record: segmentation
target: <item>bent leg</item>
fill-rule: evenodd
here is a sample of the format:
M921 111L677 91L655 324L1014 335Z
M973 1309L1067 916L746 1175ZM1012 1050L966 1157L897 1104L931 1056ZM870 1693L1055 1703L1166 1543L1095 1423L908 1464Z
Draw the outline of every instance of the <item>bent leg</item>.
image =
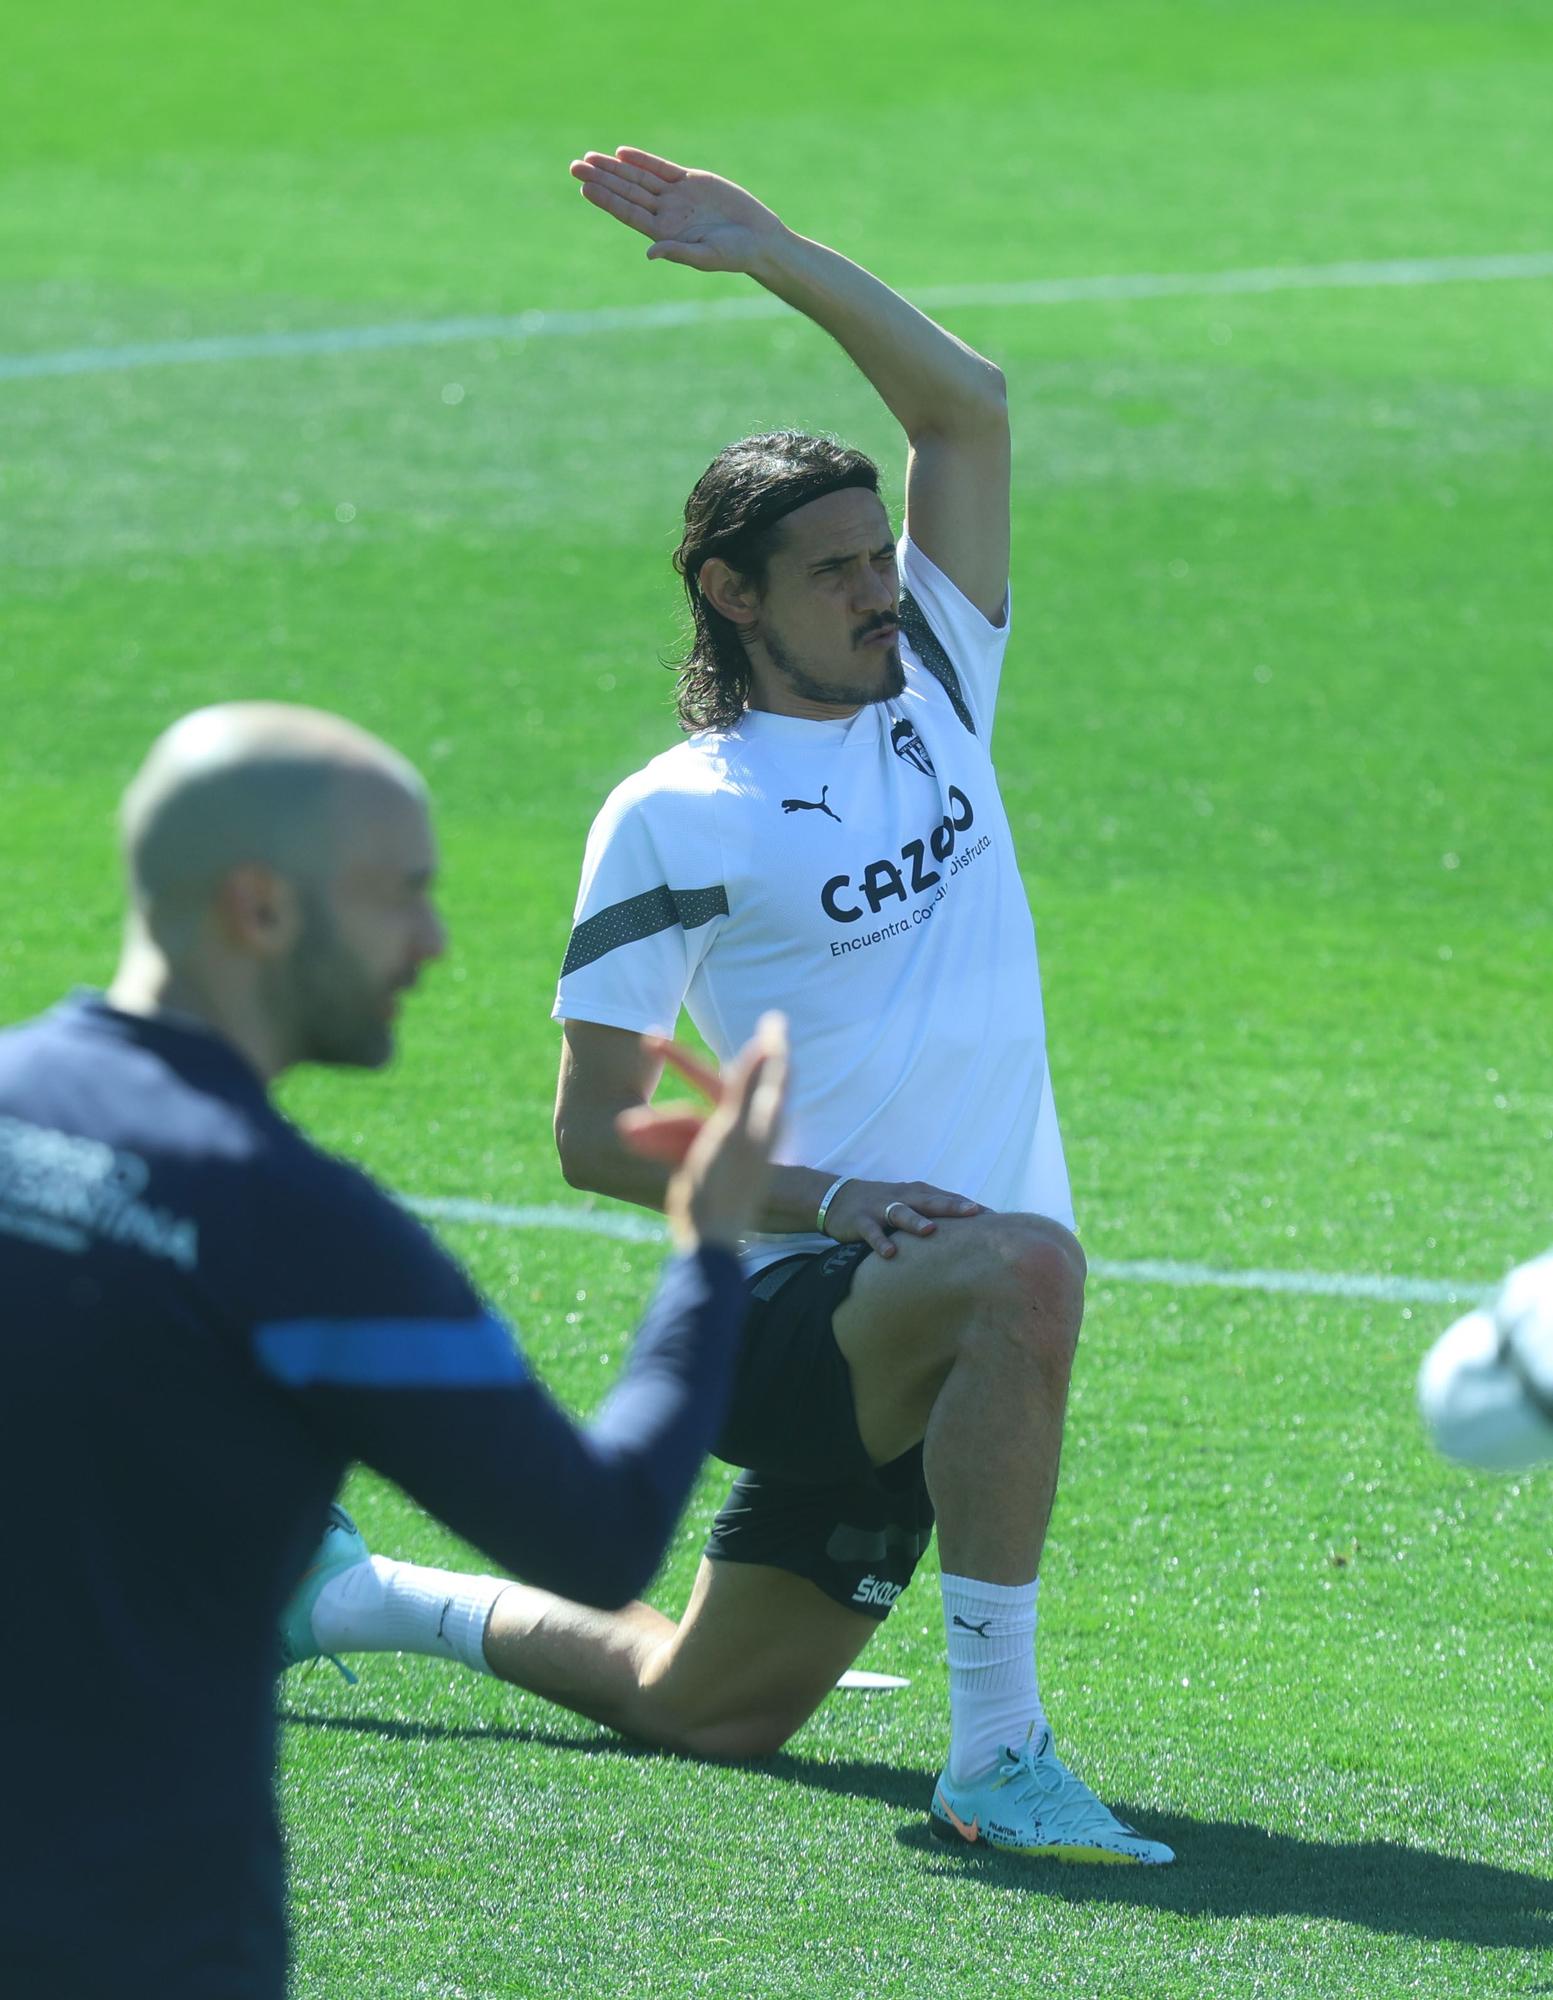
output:
M838 1604L806 1579L767 1565L703 1560L685 1613L678 1624L642 1603L611 1614L576 1605L525 1585L514 1585L497 1599L485 1632L485 1659L494 1675L620 1731L665 1748L708 1757L743 1758L772 1754L806 1721L878 1629L876 1620Z
M859 1431L872 1460L882 1464L922 1439L927 1483L937 1512L942 1566L949 1572L1001 1585L1027 1584L1036 1574L1056 1486L1069 1377L1083 1310L1084 1259L1075 1238L1058 1223L1034 1216L989 1214L940 1224L932 1237L897 1236L894 1259L868 1258L834 1320L836 1340L850 1367Z

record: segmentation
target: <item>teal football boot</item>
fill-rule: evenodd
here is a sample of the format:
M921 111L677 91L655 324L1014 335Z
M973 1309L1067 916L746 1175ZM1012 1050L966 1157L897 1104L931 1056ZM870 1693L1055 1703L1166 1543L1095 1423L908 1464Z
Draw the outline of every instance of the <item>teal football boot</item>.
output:
M952 1785L946 1768L937 1785L931 1808L931 1828L940 1839L971 1847L981 1846L1024 1858L1111 1865L1167 1865L1175 1860L1174 1851L1123 1823L1057 1758L1049 1728L1034 1743L1028 1737L1022 1751L1007 1750L998 1764L972 1784Z
M320 1543L281 1616L279 1630L282 1669L327 1656L349 1684L356 1685L358 1677L334 1655L325 1655L312 1634L312 1611L323 1588L334 1576L368 1559L370 1551L352 1519L343 1508L334 1502L329 1509L329 1520Z

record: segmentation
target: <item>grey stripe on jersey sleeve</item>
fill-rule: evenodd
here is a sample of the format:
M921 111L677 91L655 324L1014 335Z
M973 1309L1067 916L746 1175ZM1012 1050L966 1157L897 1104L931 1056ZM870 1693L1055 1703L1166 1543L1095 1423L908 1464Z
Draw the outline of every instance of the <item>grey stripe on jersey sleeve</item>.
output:
M977 733L972 715L964 699L959 675L941 642L933 631L920 607L909 592L903 591L900 598L898 614L901 627L925 669L943 686L958 718L973 737Z
M691 931L730 911L723 886L686 890L661 886L607 907L576 925L571 935L561 974L562 978L618 948L646 938L677 925Z

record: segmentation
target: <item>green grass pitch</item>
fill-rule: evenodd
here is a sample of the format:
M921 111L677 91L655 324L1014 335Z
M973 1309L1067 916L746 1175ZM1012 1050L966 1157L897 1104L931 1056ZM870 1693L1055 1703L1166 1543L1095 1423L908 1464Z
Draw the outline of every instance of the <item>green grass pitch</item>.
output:
M1425 1450L1410 1401L1417 1357L1451 1308L1106 1279L1093 1286L1043 1598L1041 1677L1064 1746L1097 1787L1181 1853L1167 1873L1023 1870L930 1847L923 1816L946 1733L939 1609L924 1573L864 1658L911 1681L895 1695L838 1694L773 1763L718 1770L644 1753L530 1698L413 1660L367 1660L355 1691L319 1670L281 1689L299 1996L880 1996L1528 1995L1553 1991L1553 1479L1469 1477ZM1094 1258L1485 1281L1552 1239L1553 280L955 307L945 317L1008 371L1016 433L1015 626L996 749L1040 927L1056 1083L1086 1242ZM115 11L64 0L10 21L0 71L0 354L721 296L739 288L644 262L565 179L574 152L629 140L724 169L909 291L1086 274L1217 271L1553 250L1553 18L1544 4L1299 0L718 8L277 1L246 12L161 0ZM415 1000L391 1077L303 1076L285 1094L299 1117L404 1191L516 1204L565 1200L547 1134L557 1037L547 1017L586 824L608 785L673 735L660 656L679 629L668 555L683 492L722 441L779 420L839 430L901 466L890 423L820 335L781 319L22 378L0 372L1 1019L108 973L116 928L112 803L150 735L197 702L254 694L335 705L402 744L436 784L455 952ZM563 1396L586 1410L609 1379L657 1263L651 1248L481 1226L447 1231ZM361 1477L350 1494L374 1545L429 1560L460 1552L398 1494ZM710 1474L654 1594L678 1602L718 1487Z

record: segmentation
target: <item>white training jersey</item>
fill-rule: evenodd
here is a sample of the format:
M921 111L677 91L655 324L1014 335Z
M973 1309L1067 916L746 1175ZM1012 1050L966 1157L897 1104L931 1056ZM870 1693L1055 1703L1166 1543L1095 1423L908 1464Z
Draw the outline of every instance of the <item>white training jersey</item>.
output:
M721 1063L731 1061L769 1008L789 1017L794 1076L781 1160L834 1173L888 1181L922 1180L1001 1210L1033 1212L1073 1225L1068 1179L1048 1079L1035 933L988 747L1009 623L995 628L920 550L901 544L903 694L836 722L748 711L731 730L698 732L654 759L613 791L593 824L553 1017L670 1035L683 1005ZM831 1240L818 1233L750 1238L745 1254L749 1270Z

